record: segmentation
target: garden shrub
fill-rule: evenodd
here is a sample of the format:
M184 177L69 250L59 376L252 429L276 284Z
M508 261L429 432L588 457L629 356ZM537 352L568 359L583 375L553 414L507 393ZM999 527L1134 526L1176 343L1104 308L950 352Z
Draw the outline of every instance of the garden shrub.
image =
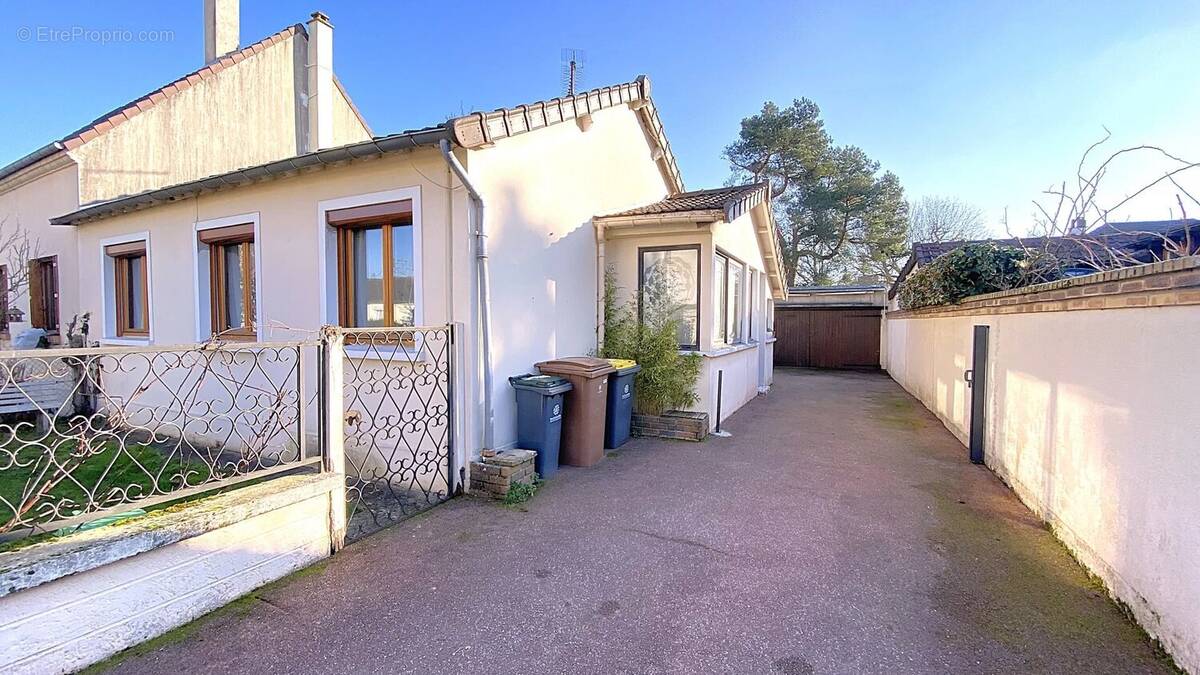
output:
M652 285L644 290L645 304L640 322L637 300L620 302L610 270L605 278L605 335L599 353L602 358L634 359L642 368L635 380L635 413L656 415L668 410L688 408L696 402L695 385L698 380L702 356L696 354L679 353L678 322L669 311L662 311L664 292Z
M931 263L913 272L901 285L899 292L900 309L913 309L932 306L955 304L970 296L1006 290L1053 280L1059 277L1059 266L1047 253L985 243L965 245L939 257Z

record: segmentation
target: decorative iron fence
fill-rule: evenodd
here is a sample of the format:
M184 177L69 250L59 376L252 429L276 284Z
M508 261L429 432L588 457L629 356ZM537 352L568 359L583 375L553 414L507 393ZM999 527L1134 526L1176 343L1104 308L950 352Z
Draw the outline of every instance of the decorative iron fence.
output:
M448 499L455 492L453 426L454 326L401 328L328 328L324 339L332 346L327 353L344 355L340 367L344 431L343 455L347 489L347 541L356 539Z
M320 469L320 452L315 428L319 398L306 384L305 365L320 346L314 342L274 342L149 348L38 350L0 353L0 537L34 533L67 527L287 471Z

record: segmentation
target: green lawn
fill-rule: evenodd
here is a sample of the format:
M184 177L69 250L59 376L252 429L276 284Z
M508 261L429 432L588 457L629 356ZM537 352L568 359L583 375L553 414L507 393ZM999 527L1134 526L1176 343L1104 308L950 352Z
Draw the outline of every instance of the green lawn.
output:
M186 482L194 485L208 480L208 467L202 463L185 463L175 459L168 461L163 453L147 445L127 442L123 449L113 440L104 441L98 451L83 459L70 457L80 442L73 438L58 437L55 442L59 443L54 455L61 465L73 467L69 472L70 477L58 482L26 515L25 520L49 521L71 516L90 500L83 488L89 489L96 502L108 502L109 506L153 494L156 484L159 491L169 491L183 482L179 477L185 467L192 473ZM40 445L25 445L14 439L0 449L0 496L9 503L0 502L0 533L12 521L22 502L48 480L62 472L49 461L48 451ZM60 504L58 514L39 515L48 504ZM30 440L38 436L33 433L21 433L23 439ZM120 496L120 492L110 495L116 488L125 490L126 499ZM9 453L15 453L17 461L13 462Z

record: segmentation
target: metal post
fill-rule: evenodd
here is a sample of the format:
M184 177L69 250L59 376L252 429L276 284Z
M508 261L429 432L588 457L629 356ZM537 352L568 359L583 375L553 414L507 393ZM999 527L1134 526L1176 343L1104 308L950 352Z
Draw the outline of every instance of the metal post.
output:
M455 380L457 375L455 364L457 357L456 334L456 325L451 323L446 326L448 343L446 350L447 356L447 433L448 431L446 464L447 476L447 497L451 497L457 494L456 483L456 445L458 436L455 432L457 423L456 416L457 407L455 400L458 391Z
M718 386L716 406L716 423L715 432L718 436L722 433L721 428L721 414L722 400L723 378L723 370L718 370Z
M969 440L969 455L971 463L980 464L985 463L985 449L987 382L989 325L975 325L973 331L973 351L971 369L963 374L971 391L971 414Z
M335 327L327 326L322 330L320 348L322 352L322 389L319 394L323 420L321 427L325 470L341 477L341 489L331 493L330 512L330 525L331 547L335 553L345 546L347 524L346 463L344 448L343 353L344 335Z
M297 375L296 379L297 393L297 460L302 461L308 457L306 416L307 410L306 384L304 374L305 363L303 356L304 347L297 344L295 348Z

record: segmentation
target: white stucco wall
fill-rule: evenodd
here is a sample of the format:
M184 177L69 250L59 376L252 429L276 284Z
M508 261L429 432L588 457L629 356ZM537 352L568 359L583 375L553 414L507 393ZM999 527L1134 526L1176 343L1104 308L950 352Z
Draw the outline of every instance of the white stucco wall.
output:
M592 354L596 347L597 248L591 217L656 201L666 195L667 188L653 160L643 131L633 110L623 106L596 112L591 128L584 132L572 121L497 142L494 147L469 153L467 169L487 202L492 291L495 439L498 447L516 443L515 397L506 377L534 370L534 363L556 357Z
M970 392L963 381L963 370L971 366L972 326L991 325L986 430L986 461L1037 514L1053 525L1057 534L1088 568L1102 578L1117 598L1129 605L1141 624L1164 643L1183 667L1200 673L1200 531L1196 519L1200 511L1200 440L1189 417L1199 396L1200 367L1195 358L1196 337L1200 334L1200 306L1179 306L887 320L886 365L891 376L932 411L965 443L970 426Z
M107 240L144 233L149 234L150 340L133 343L165 345L195 343L207 306L197 300L200 284L207 283L197 271L195 223L244 216L257 218L258 303L261 340L315 339L321 324L337 323L336 270L329 257L334 245L323 239L328 231L321 209L344 199L361 198L370 201L390 201L400 194L419 197L420 279L417 316L421 325L438 326L453 322L471 326L470 258L465 196L461 188L452 192L445 189L450 183L445 162L435 149L424 149L239 189L219 192L80 226L80 292L84 306L94 310L94 336L110 344L128 343L103 335L106 275L102 250ZM461 466L469 450L477 451L481 417L477 413L461 416L455 456ZM476 372L478 339L472 330L464 330L454 369L459 374ZM466 377L454 389L456 410L475 410L479 398L476 384ZM317 382L312 359L306 357L307 383Z
M327 557L331 549L329 525L330 492L304 488L304 497L270 510L176 542L0 597L0 672L43 674L74 672L126 648L160 635L215 609L260 586ZM324 486L335 486L335 481L325 481Z
M336 296L321 284L333 280L321 252L326 227L318 206L323 202L358 196L407 191L420 197L421 284L420 319L424 325L439 325L451 321L451 309L463 321L469 297L466 281L451 275L449 261L461 268L467 258L465 201L460 190L455 194L457 217L451 218L445 163L435 149L426 149L242 188L205 195L79 226L81 294L85 306L98 311L103 305L102 243L108 239L144 232L150 235L151 341L156 344L195 343L197 336L197 277L194 258L197 222L242 216L258 217L259 228L256 243L261 277L257 280L263 339L297 339L314 336L321 325L336 317ZM461 230L452 241L449 234L454 222Z
M81 166L79 193L82 204L186 181L297 154L299 125L296 96L296 36L277 42L210 78L199 79L192 85L114 127L71 152Z
M77 266L77 251L74 227L50 227L49 219L74 210L78 207L78 169L72 162L59 160L62 167L44 174L42 167L32 167L0 184L0 236L8 236L18 227L25 231L34 244L37 257L58 255L59 271L59 312L61 331L79 309L78 288L74 273ZM9 326L13 336L29 326L29 298L27 289L11 302L24 312L25 323ZM12 261L3 258L0 262L12 266ZM31 174L38 176L30 181L24 179Z
M751 213L746 213L731 223L721 222L700 228L690 225L682 232L661 232L611 238L606 242L605 263L613 271L619 298L626 300L635 298L638 287L638 250L647 247L698 245L700 249L700 350L704 360L696 386L697 402L689 409L709 413L711 428L717 425L717 401L718 371L722 371L721 420L726 419L771 384L772 348L768 342L766 309L769 287L764 272L765 268ZM749 311L745 331L748 343L730 347L714 343L714 324L713 255L718 250L741 260L747 267L743 298ZM752 293L750 289L752 283L757 290Z

